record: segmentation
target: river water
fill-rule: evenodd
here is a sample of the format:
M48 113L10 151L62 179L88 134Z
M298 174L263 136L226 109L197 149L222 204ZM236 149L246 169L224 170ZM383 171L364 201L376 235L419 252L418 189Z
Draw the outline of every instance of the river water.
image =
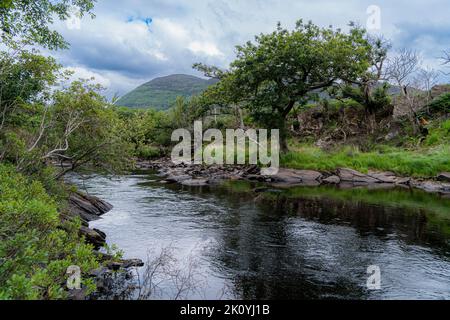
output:
M162 184L157 176L150 174L141 174L110 178L92 176L87 179L73 179L81 188L113 204L114 209L90 225L107 233L109 244L114 244L124 251L125 258L139 258L151 261L165 250L171 253L173 267L171 271L172 282L161 276L154 299L172 299L174 294L182 292L179 298L196 299L450 299L450 201L420 192L396 190L340 190L329 188L298 188L286 191L270 190L264 193L248 192L256 187L243 182L227 183L223 186L203 188L191 188ZM380 291L367 288L368 266L378 266L380 271ZM177 277L173 277L174 270L178 270Z

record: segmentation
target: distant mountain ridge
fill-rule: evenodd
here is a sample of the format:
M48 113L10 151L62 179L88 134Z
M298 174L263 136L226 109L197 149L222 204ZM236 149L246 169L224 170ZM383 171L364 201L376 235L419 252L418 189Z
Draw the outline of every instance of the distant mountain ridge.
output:
M214 79L203 79L195 76L182 74L176 74L154 79L138 87L125 95L116 102L116 106L122 106L132 108L153 108L159 110L165 110L171 107L178 96L188 98L201 93L202 92L211 85L218 81Z

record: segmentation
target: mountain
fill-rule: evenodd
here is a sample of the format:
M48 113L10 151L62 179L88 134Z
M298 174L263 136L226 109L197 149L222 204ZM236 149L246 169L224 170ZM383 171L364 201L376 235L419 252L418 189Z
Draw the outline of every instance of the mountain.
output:
M154 79L142 85L125 95L116 102L116 106L123 106L133 108L152 108L160 110L166 110L173 104L178 96L189 98L202 92L209 86L217 82L213 79L208 80L189 75L178 74L168 76Z

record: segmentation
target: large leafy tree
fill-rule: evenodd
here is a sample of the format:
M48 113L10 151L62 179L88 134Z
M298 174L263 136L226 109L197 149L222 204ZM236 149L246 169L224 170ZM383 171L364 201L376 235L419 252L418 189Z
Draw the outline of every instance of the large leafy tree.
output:
M17 40L24 41L29 44L37 44L52 49L66 48L68 44L58 32L51 29L51 25L53 24L55 17L61 20L65 20L69 18L74 8L81 16L88 14L92 16L91 10L93 9L95 0L61 0L57 1L45 0L0 0L0 29L2 42L9 42Z
M311 22L305 23L300 20L293 31L282 28L280 24L274 32L269 34L262 34L256 37L254 42L249 42L242 46L237 46L237 59L232 63L229 71L218 74L216 69L197 64L195 68L218 75L222 81L205 93L210 97L216 97L222 104L225 100L229 103L239 104L249 109L254 119L261 124L271 128L276 128L280 129L282 149L287 149L286 138L286 118L297 103L303 103L308 101L310 95L333 85L341 79L356 79L366 72L370 66L371 45L367 40L363 29L352 26L348 33L330 28L320 28Z

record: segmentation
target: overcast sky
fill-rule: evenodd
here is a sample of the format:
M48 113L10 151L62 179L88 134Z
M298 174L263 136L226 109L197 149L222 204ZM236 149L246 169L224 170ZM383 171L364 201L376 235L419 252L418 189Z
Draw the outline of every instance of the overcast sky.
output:
M310 20L319 25L345 28L349 21L354 21L364 26L377 14L368 14L368 8L374 4L381 9L381 30L372 32L381 33L392 41L396 48L406 47L418 50L423 56L425 65L440 67L439 59L444 49L450 49L450 0L381 0L377 1L355 0L154 0L98 0L94 11L96 19L83 18L81 23L59 23L55 26L71 44L71 49L54 53L64 66L76 70L76 76L84 78L94 76L98 82L108 88L108 96L117 93L121 95L141 84L156 77L177 73L197 74L190 68L195 61L226 67L234 57L234 46L253 39L254 34L272 32L279 20L286 27L292 28L298 19Z

